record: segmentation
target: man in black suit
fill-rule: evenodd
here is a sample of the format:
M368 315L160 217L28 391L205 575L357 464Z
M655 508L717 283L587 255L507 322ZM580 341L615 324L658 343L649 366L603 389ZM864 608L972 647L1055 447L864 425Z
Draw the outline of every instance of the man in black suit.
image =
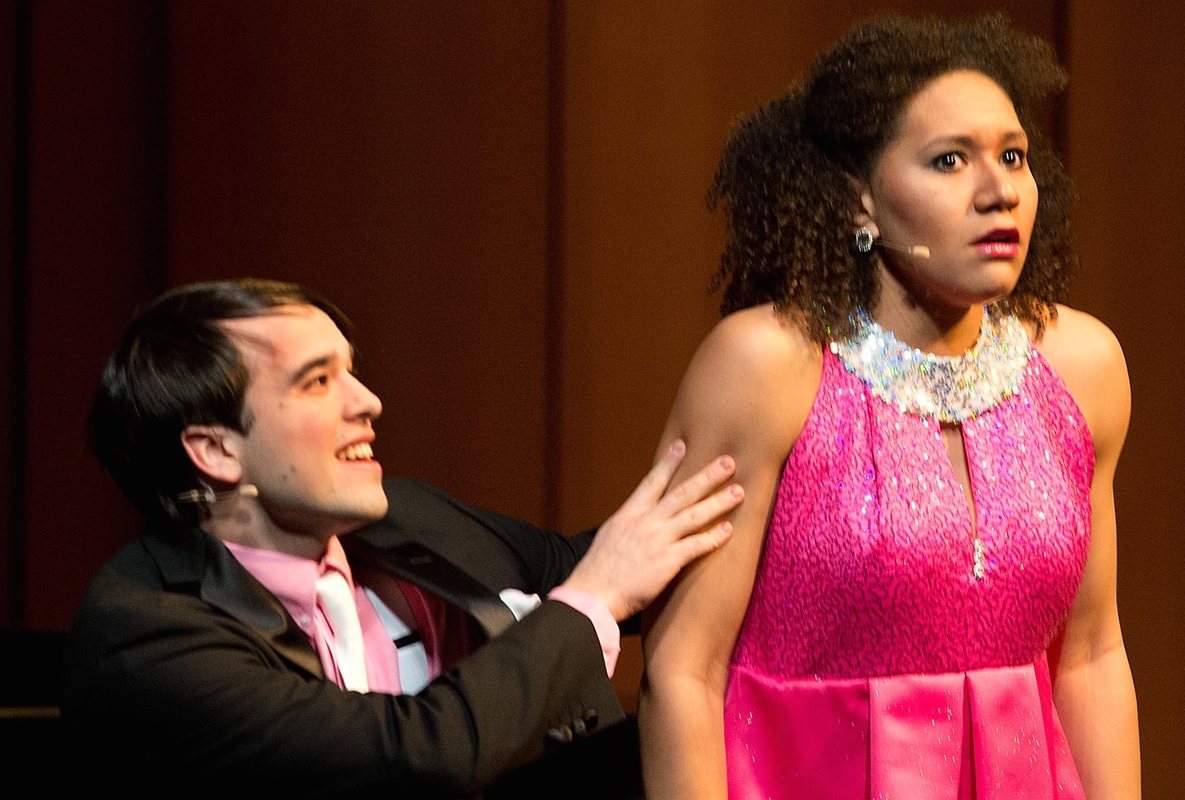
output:
M684 565L723 544L731 531L723 517L742 499L739 486L720 488L732 474L732 460L725 456L670 491L665 491L684 451L674 446L598 533L568 538L462 504L422 483L384 479L370 448L381 403L353 374L348 320L327 301L301 286L246 280L188 285L164 294L139 314L105 370L91 415L92 443L99 461L148 520L147 533L108 562L89 589L72 628L63 715L87 764L83 780L137 793L190 793L209 788L259 789L290 794L333 794L384 787L404 797L475 794L548 751L573 752L625 717L609 681L617 653L617 625L649 603Z

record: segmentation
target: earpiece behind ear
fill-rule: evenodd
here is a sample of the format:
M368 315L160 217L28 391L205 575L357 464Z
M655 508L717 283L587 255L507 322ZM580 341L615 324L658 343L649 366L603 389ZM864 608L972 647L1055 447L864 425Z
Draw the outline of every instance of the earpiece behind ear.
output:
M212 488L203 483L201 489L195 489L180 493L177 497L178 501L184 503L203 503L207 505L211 505L219 501L233 496L258 497L259 493L258 488L253 484L242 484L234 489L221 492L214 492Z

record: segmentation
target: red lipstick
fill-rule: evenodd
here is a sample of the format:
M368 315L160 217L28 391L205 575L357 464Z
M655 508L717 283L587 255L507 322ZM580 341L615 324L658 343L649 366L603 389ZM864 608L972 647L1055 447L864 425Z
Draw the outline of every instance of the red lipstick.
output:
M1012 259L1019 253L1019 231L1015 228L997 228L988 232L974 242L977 249L983 254L990 258L997 259Z

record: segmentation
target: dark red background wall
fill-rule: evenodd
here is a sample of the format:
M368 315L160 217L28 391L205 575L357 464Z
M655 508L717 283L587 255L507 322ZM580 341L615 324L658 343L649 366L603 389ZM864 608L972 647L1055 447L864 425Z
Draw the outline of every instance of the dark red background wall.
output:
M97 373L136 305L168 286L195 279L258 274L309 283L337 300L357 322L361 371L386 404L377 451L388 472L416 474L477 503L568 530L594 524L613 510L646 469L681 372L716 315L705 289L720 244L719 222L704 211L702 199L730 121L773 96L848 24L882 5L864 0L756 4L718 0L501 3L363 0L95 0L9 0L0 17L0 100L12 123L0 132L0 264L0 373L8 377L0 403L0 626L63 629L94 569L137 530L137 520L87 457L82 425ZM893 4L897 10L955 15L996 7L1056 43L1073 76L1069 94L1048 116L1082 196L1074 223L1085 267L1074 302L1110 324L1126 348L1136 408L1116 487L1120 527L1120 604L1141 705L1146 797L1170 797L1185 780L1179 721L1185 714L1185 557L1177 544L1183 429L1178 210L1185 173L1185 55L1168 33L1183 28L1185 14L1174 0L1110 4L1054 0L995 2L916 1ZM631 650L618 685L630 703L640 664Z

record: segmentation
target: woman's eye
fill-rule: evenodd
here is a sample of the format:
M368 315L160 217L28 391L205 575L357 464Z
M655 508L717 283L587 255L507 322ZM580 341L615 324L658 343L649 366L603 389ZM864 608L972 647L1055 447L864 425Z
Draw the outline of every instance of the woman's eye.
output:
M1001 157L1001 163L1005 166L1018 169L1024 166L1026 159L1025 151L1019 148L1012 148L1004 152Z
M953 171L959 167L963 161L963 157L958 153L952 152L943 154L934 159L933 164L935 168L941 171Z

